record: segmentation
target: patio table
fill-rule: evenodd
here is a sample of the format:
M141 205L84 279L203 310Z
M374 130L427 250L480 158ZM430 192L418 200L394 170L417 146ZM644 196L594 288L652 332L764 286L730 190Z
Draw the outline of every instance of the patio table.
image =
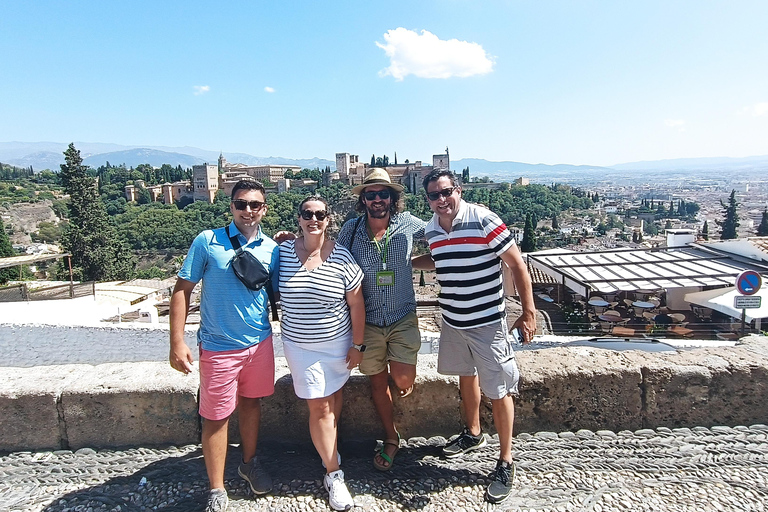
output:
M633 306L645 309L650 309L656 307L656 305L650 302L642 301L636 301L632 303Z
M613 314L604 314L606 313L600 315L599 314L597 318L601 320L606 322L617 323L621 322L626 319L623 318L619 315Z
M593 298L588 301L589 305L601 307L605 307L609 305L610 303L602 299L598 298Z

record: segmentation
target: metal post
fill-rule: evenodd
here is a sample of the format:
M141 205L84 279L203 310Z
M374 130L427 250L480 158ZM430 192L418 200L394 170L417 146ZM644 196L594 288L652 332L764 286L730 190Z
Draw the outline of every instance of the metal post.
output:
M69 255L68 257L67 255L68 262L70 281L70 298L74 298L73 276L71 261L71 255Z
M746 309L742 309L741 322L741 336L743 337L745 334L745 323L746 325L745 319L746 313Z

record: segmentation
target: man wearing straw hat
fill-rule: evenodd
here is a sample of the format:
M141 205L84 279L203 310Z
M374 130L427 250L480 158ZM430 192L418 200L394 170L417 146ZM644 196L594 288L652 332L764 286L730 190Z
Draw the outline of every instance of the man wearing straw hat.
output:
M394 422L393 401L389 386L389 376L393 379L399 397L406 397L412 392L416 375L417 354L422 343L416 315L416 302L412 279L411 253L414 239L424 239L426 222L402 210L404 206L403 186L392 182L386 169L372 168L361 183L351 190L359 196L355 209L363 216L347 221L341 230L337 242L349 249L364 272L363 289L366 311L365 345L361 349L365 351L359 370L370 378L373 401L385 432L384 444L374 457L373 466L382 471L391 470L400 445L400 437Z

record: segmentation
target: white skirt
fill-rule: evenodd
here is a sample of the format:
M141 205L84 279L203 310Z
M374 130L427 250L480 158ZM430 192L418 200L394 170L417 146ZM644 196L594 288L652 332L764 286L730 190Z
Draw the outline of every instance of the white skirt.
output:
M351 372L347 367L346 356L352 344L352 332L341 337L327 341L304 343L297 343L283 336L283 344L284 352L291 374L296 395L300 398L305 399L323 398L331 395L340 389L347 381Z

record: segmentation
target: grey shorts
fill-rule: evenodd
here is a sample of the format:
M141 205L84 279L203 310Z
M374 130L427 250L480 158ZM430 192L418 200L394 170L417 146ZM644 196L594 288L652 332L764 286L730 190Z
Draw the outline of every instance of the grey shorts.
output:
M481 391L490 399L501 399L510 394L516 396L518 392L519 372L512 346L512 340L508 333L506 318L486 326L467 329L457 329L443 322L438 355L438 373L446 375L469 376L478 375Z

